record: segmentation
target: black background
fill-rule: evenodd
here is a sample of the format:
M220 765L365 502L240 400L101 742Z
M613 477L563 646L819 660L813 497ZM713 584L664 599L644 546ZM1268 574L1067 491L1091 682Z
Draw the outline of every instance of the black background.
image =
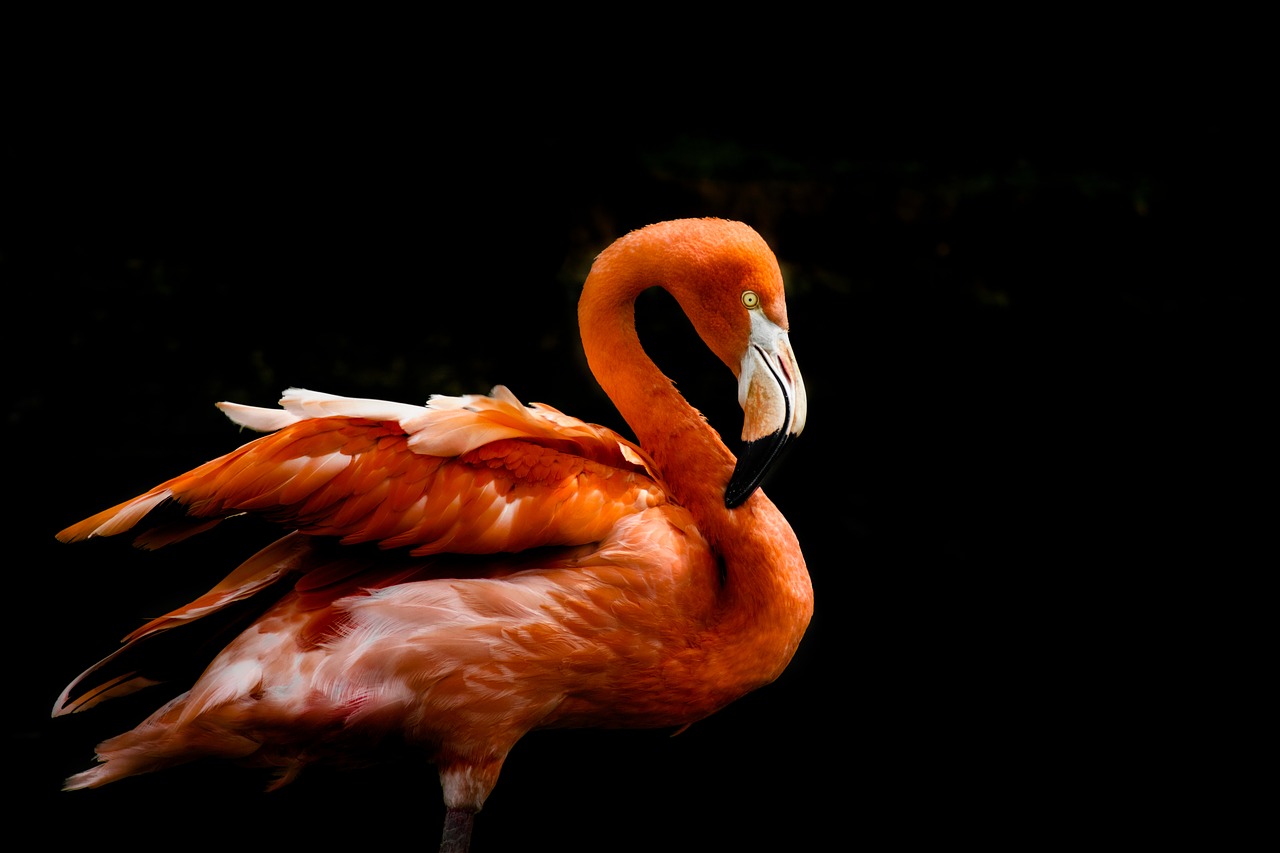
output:
M673 739L665 732L535 732L516 748L476 828L476 851L540 844L567 850L803 849L876 837L902 847L952 840L1017 844L1140 836L1145 825L1189 831L1210 823L1200 793L1220 748L1200 712L1226 689L1212 649L1243 515L1228 481L1249 468L1263 339L1256 279L1235 266L1251 222L1234 202L1251 162L1228 155L1232 110L1153 70L1088 86L1070 74L1012 92L1000 76L961 85L941 66L918 87L833 63L774 90L762 69L743 93L712 73L679 100L652 94L667 78L586 82L592 65L533 86L516 70L460 96L456 66L352 65L323 49L301 65L227 77L231 57L212 50L174 75L183 45L161 55L132 44L128 74L112 56L48 91L16 86L22 108L4 142L0 281L4 283L10 659L6 730L12 815L66 844L136 825L163 842L343 844L382 834L433 850L443 809L433 769L411 762L347 773L316 771L272 795L259 772L204 763L72 795L57 791L62 778L89 765L94 743L134 724L161 700L144 694L75 718L48 719L57 691L135 625L209 587L248 547L234 532L147 555L110 541L60 547L53 532L236 445L242 437L211 405L222 399L270 406L288 385L413 402L505 384L521 397L624 430L586 370L576 338L574 300L593 255L625 231L662 219L712 215L748 221L774 246L788 281L792 340L810 392L809 428L767 488L803 542L817 594L817 615L796 660L781 679ZM662 298L642 303L643 332L656 358L725 435L739 428L732 377L706 354Z

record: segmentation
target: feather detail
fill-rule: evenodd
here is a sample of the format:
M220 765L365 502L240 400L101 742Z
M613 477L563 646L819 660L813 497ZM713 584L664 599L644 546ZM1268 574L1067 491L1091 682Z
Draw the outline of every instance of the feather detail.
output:
M252 556L206 593L193 601L139 627L123 638L122 647L81 674L64 689L55 703L53 717L84 711L107 699L125 695L160 682L126 663L141 641L157 634L215 613L236 602L247 599L275 583L291 571L301 571L310 544L307 538L295 533L283 537ZM95 684L91 678L104 679Z
M280 409L270 409L223 401L215 404L227 417L239 426L260 432L273 432L299 422L302 418L290 412Z
M130 529L155 508L173 496L167 488L162 487L98 513L59 532L56 536L62 542L78 541L96 536L111 536Z
M289 389L278 411L222 404L234 421L250 428L280 428L226 455L59 533L64 542L137 530L136 545L149 549L187 538L234 514L260 513L309 534L339 537L347 545L374 541L384 548L409 547L416 556L452 551L479 554L553 545L577 545L598 540L620 516L667 500L648 455L611 430L584 423L545 405L525 406L506 388L498 385L492 395L436 396L424 407ZM146 516L170 499L185 508L188 517L156 526Z

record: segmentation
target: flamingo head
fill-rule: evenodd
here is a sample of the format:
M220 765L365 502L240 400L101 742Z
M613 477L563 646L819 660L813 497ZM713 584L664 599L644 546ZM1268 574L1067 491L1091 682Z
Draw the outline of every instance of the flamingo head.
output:
M783 280L776 258L760 235L744 223L703 219L666 223L677 230L676 244L688 249L672 254L682 273L665 275L667 285L708 347L731 369L738 380L738 401L744 412L743 445L725 493L725 505L731 509L744 503L760 485L790 439L802 431L807 417L807 400L804 383L790 344Z

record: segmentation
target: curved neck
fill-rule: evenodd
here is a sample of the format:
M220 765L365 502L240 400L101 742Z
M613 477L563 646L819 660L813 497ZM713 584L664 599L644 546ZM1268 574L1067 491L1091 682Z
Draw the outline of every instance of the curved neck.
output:
M584 351L593 374L634 433L640 444L653 458L672 492L704 525L725 512L723 495L736 459L699 412L689 404L643 349L635 325L635 301L640 292L655 284L666 285L646 278L614 275L594 268L584 287L579 304L579 320Z
M659 473L673 497L691 513L701 533L721 557L725 577L719 628L744 641L724 650L720 663L726 680L740 688L750 689L775 679L794 654L813 610L812 586L796 535L772 502L759 490L733 511L725 507L724 494L736 459L701 415L681 394L643 350L634 323L634 301L640 292L656 283L680 293L668 282L596 265L588 278L578 306L583 347L591 370L658 467ZM763 661L773 661L775 669L761 671Z
M662 286L687 310L697 304L699 275L706 276L706 265L688 260L698 253L677 251L650 232L643 238L618 241L595 261L579 299L579 322L583 346L591 370L653 460L668 490L692 515L699 530L721 558L724 571L719 629L741 639L722 650L724 673L738 687L749 689L772 680L790 660L808 623L814 605L808 572L795 534L772 502L759 489L735 510L726 508L724 496L736 459L698 411L690 405L644 351L635 327L635 300L648 286ZM774 670L762 669L763 661L773 661Z

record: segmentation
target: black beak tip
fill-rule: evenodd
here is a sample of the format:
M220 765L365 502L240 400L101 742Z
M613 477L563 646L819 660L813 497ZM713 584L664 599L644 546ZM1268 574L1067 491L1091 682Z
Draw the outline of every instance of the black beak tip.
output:
M762 439L744 443L735 467L725 491L724 499L726 508L733 509L744 503L762 484L781 456L783 449L787 446L789 435L784 431L779 431Z
M729 509L733 509L741 505L755 491L756 485L749 488L743 487L736 487L732 480L725 492L725 506Z

